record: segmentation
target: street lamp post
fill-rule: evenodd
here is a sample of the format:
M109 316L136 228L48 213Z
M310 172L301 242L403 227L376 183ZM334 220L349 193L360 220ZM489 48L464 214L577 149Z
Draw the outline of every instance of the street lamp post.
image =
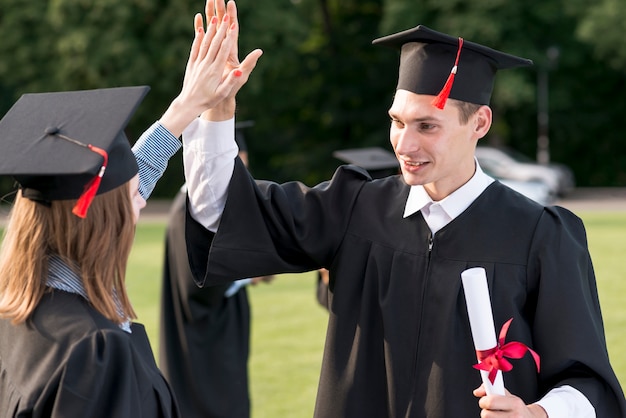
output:
M546 55L547 59L546 63L539 66L537 76L537 122L538 126L537 147L537 162L541 164L548 164L550 160L549 127L549 74L550 69L554 67L559 56L559 49L553 46L546 49Z

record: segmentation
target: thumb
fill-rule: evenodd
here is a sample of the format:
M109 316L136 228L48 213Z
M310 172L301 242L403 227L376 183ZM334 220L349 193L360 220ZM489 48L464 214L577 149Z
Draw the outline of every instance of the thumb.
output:
M483 383L480 386L473 391L473 395L480 398L481 397L486 396L486 390Z
M223 83L222 87L230 91L228 96L234 96L247 81L251 73L255 67L263 51L259 49L256 49L248 54L246 57L237 68L230 71Z
M255 49L247 55L238 67L239 70L246 75L246 81L247 78L256 66L259 59L264 52L260 49Z

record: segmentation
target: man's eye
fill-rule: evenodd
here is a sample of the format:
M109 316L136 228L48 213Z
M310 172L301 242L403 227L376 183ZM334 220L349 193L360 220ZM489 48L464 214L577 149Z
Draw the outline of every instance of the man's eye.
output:
M404 125L401 121L392 118L391 120L391 124L397 127L403 127Z

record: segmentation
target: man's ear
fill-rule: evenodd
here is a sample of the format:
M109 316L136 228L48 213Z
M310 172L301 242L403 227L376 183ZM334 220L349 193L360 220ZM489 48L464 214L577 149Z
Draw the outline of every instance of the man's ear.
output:
M483 105L477 111L474 116L474 131L478 138L482 138L487 134L491 126L492 122L492 111L489 106Z

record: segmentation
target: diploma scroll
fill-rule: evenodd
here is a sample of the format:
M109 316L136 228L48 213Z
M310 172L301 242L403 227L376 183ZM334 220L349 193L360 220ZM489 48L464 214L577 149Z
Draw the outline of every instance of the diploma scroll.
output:
M483 268L471 268L461 273L462 280L466 301L471 330L476 351L480 352L492 349L498 345L495 329L488 287L487 282L486 273ZM488 379L489 371L480 370L481 375L487 394L492 394L505 395L504 385L502 371L498 369L496 377L493 383Z

